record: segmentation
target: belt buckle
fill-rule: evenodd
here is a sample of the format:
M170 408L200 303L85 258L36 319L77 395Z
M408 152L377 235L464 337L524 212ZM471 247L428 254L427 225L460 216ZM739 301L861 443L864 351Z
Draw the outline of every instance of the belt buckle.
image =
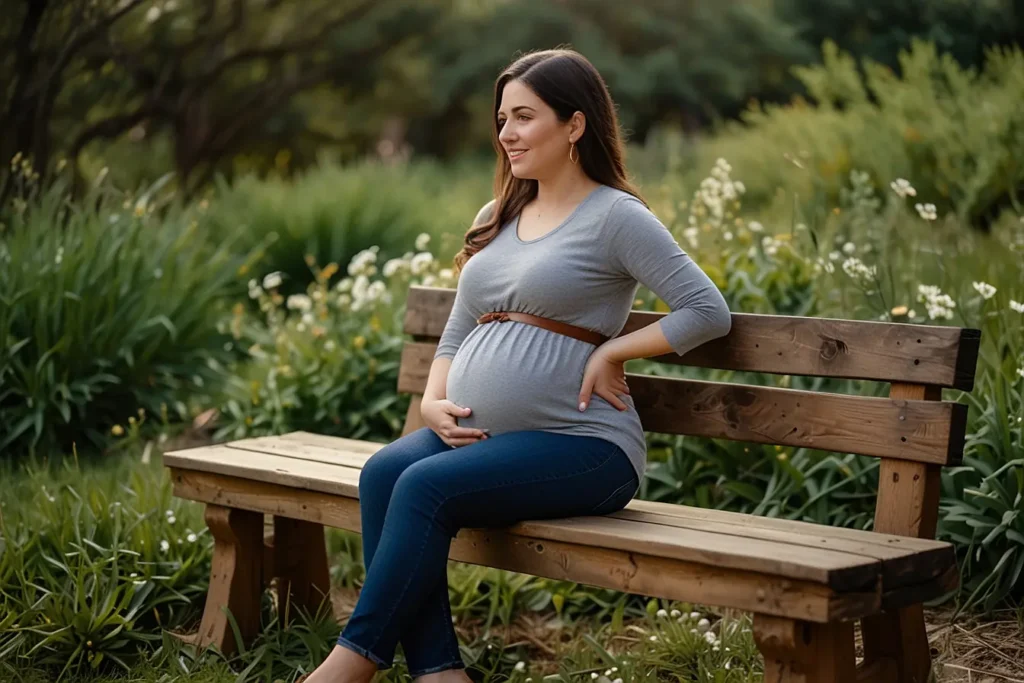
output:
M508 313L504 312L489 312L480 317L477 323L481 324L494 321L499 322L505 322L510 320Z

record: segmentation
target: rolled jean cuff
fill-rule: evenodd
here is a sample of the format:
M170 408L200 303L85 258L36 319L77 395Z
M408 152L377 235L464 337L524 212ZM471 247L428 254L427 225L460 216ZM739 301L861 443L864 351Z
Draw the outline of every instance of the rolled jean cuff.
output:
M351 650L375 663L380 670L391 668L392 664L386 662L365 648L354 643L343 636L338 637L337 644Z
M429 674L437 673L443 671L457 669L465 669L466 667L464 662L460 659L455 661L442 665L418 671L409 671L410 675L414 678Z

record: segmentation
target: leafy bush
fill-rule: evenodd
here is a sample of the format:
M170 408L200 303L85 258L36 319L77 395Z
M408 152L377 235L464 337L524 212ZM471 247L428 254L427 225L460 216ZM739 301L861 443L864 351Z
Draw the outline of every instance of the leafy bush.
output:
M222 184L209 214L215 231L231 232L241 227L245 246L255 248L267 243L261 265L265 272L280 271L285 275L281 291L287 294L304 292L312 278L304 257L311 254L318 263L347 263L356 253L375 245L384 253L401 253L422 232L450 231L462 235L481 206L490 197L487 186L479 181L483 174L473 175L466 170L450 171L428 162L396 165L367 161L344 166L326 162L290 182L275 178L262 180L250 175L239 179L230 187ZM448 247L453 254L456 243Z
M0 452L15 453L44 447L51 452L69 452L71 444L104 446L113 428L141 408L153 415L186 411L180 401L215 376L207 361L223 355L226 338L216 331L217 322L225 315L222 299L238 285L239 271L248 267L248 257L240 252L226 233L215 247L205 240L202 209L169 206L157 215L159 183L136 199L124 197L102 183L92 187L78 204L66 201L63 182L17 200L0 243Z
M721 159L686 202L680 176L669 176L651 198L656 210L690 254L723 290L732 310L930 324L953 324L982 329L982 345L973 393L952 391L945 398L969 404L964 467L944 468L942 513L937 537L955 542L961 557L963 606L990 610L1004 600L1020 599L1024 558L1024 467L1021 463L1024 373L1024 221L1003 217L988 235L964 229L954 217L941 222L908 180L887 177L885 194L878 194L868 174L853 169L838 190L838 205L820 202L786 220L764 218L764 225L741 206L748 188ZM872 527L879 460L847 454L651 434L648 440L652 463L640 494L643 498L861 528ZM888 387L883 383L729 372L721 373L724 380L859 395L884 396ZM693 370L631 360L631 371L695 377ZM658 310L667 309L646 291L640 303Z
M61 465L26 465L24 471L14 471L9 463L3 469L4 488L0 492L0 671L10 674L36 666L62 673L91 669L130 669L138 650L152 650L160 641L160 628L172 629L196 618L209 575L211 542L201 515L201 507L172 497L169 479L160 468L137 466L137 461L124 459L100 468L82 468L67 458Z
M250 297L259 302L260 316L252 315L239 304L229 326L239 347L247 350L250 359L225 368L226 395L222 406L223 424L214 437L221 439L304 430L386 442L401 433L410 397L397 393L406 293L410 284L454 284L452 269L443 267L426 248L431 236L423 232L416 240L417 253L409 251L377 268L378 246L357 253L347 268L347 277L331 282L339 268L334 262L320 269L310 254L306 261L314 277L305 294L281 295L282 274L277 272L250 281Z
M748 182L749 198L760 208L778 201L783 207L793 199L818 205L839 200L839 189L853 168L868 172L876 189L884 189L894 177L912 178L920 192L918 201L936 204L940 215L952 211L962 222L987 225L1003 208L1020 207L1019 191L1024 181L1024 73L1024 52L1018 47L989 49L983 71L962 68L947 54L940 55L933 44L914 39L910 49L900 53L901 74L869 60L856 61L827 40L823 47L823 64L792 69L808 91L813 105L799 98L787 105L753 103L740 122L726 122L718 135L694 147L696 168L707 168L716 157L728 158Z

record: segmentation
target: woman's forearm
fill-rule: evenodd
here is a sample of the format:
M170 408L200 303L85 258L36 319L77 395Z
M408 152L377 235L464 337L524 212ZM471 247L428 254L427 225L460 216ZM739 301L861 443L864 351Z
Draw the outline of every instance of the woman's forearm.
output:
M423 396L423 400L440 400L446 398L447 377L452 363L452 359L445 357L438 357L432 362Z

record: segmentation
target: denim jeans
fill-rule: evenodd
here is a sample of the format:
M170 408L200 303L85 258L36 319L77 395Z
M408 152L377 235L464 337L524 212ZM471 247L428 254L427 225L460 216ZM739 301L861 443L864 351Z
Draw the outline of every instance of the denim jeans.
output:
M423 427L385 446L368 459L359 478L362 539L366 577L356 605L337 642L376 663L379 669L389 669L400 641L410 673L415 676L464 667L452 621L448 592L447 563L451 542L461 528L501 527L525 520L607 514L624 508L640 488L636 472L622 449L606 439L536 430L507 432L461 447L448 446L431 428Z

